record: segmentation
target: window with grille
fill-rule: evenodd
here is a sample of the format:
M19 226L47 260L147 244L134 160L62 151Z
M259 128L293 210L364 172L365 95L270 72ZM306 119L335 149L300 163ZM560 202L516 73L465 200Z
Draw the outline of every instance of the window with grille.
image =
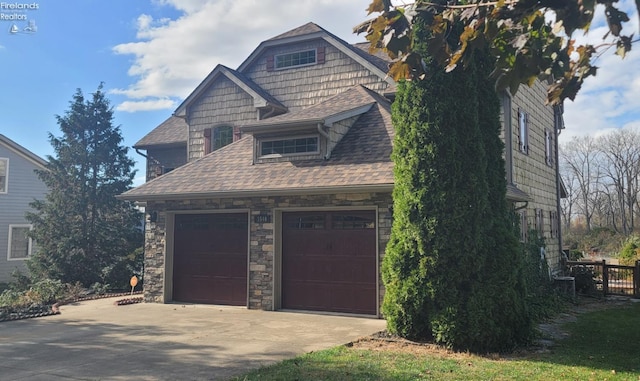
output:
M213 129L212 148L212 152L227 145L233 142L234 136L233 126L221 126Z
M288 155L292 155L310 153L319 153L318 144L318 139L317 135L312 137L304 137L275 140L265 140L260 142L260 156L281 155L279 156Z
M313 50L309 50L285 54L277 55L275 57L275 68L278 69L290 68L291 67L309 65L316 63L316 49L311 49Z
M28 235L32 225L9 225L9 241L8 260L23 260L28 258L31 254L31 239Z

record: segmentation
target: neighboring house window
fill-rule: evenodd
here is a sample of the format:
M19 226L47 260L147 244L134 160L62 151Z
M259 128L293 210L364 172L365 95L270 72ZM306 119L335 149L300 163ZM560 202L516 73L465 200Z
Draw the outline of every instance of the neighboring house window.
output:
M528 227L527 211L526 209L522 209L517 212L518 217L519 221L520 235L520 242L527 242L528 231L529 225Z
M289 68L319 64L323 64L325 61L325 46L321 46L314 49L270 56L267 57L266 64L267 71L281 70Z
M542 209L535 209L535 222L536 230L541 238L542 237L543 237L544 230L543 211Z
M551 131L552 130L545 129L545 160L547 165L549 166L553 166L554 162L553 147L553 135Z
M5 158L0 158L0 193L7 193L8 189L8 168L9 160Z
M555 238L559 237L559 224L558 215L557 211L550 211L550 236L551 238Z
M31 239L28 235L32 225L9 225L8 254L8 260L23 260L28 258L31 254L31 248L32 244Z
M518 114L519 138L519 148L522 153L528 154L529 150L529 117L527 113L519 109Z
M312 137L303 137L286 139L261 141L260 146L260 156L277 155L291 155L309 153L318 153L318 136Z
M224 125L204 130L205 148L205 154L207 154L223 147L239 139L239 134L233 126Z

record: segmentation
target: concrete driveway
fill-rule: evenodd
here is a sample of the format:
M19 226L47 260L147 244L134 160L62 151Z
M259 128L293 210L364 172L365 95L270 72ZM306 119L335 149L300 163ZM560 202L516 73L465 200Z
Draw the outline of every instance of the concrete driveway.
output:
M61 315L32 319L0 323L0 380L224 380L251 369L309 352L347 343L355 339L385 329L384 320L300 313L256 311L238 307L170 304L138 304L123 306L114 306L115 297L61 306Z

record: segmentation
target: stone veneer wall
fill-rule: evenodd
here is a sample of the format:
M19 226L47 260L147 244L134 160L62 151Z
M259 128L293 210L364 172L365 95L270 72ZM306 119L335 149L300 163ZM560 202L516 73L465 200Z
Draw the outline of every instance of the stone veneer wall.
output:
M218 198L193 200L153 201L148 202L145 238L145 254L144 295L147 302L164 302L164 283L165 266L166 253L167 235L173 233L166 231L168 213L190 211L197 212L223 210L227 212L250 210L250 219L248 307L254 309L272 310L277 307L274 292L275 247L274 236L274 209L281 209L287 212L287 209L322 208L344 209L368 207L378 208L378 259L380 264L390 235L392 220L392 198L390 193L343 193L339 194L284 196L240 198ZM255 223L254 215L269 215L273 218L271 223ZM380 295L379 303L385 294L382 281L379 275ZM150 221L150 213L157 214L155 222Z

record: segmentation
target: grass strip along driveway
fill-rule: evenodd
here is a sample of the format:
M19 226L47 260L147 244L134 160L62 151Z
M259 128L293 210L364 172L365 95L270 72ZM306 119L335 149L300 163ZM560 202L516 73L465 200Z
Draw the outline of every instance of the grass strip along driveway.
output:
M506 356L499 355L481 356L447 351L432 345L417 345L410 343L387 342L378 340L367 340L305 355L254 371L233 379L234 381L269 380L434 380L623 380L640 381L640 303L630 303L623 306L580 314L575 322L567 323L561 327L568 334L567 338L558 341L547 350L540 351L532 350Z

